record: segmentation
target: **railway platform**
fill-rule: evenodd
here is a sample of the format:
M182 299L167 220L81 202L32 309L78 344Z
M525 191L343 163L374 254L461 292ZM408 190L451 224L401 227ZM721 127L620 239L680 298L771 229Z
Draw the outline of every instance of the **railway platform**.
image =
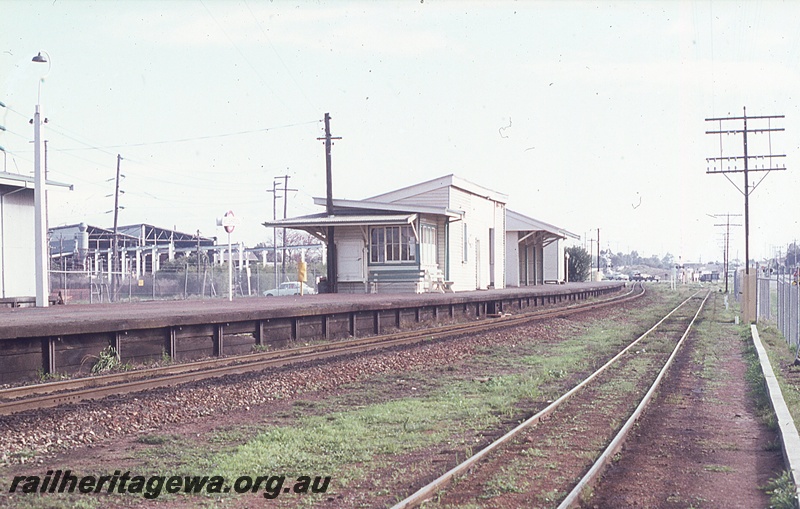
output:
M575 283L453 293L407 294L329 294L281 297L247 297L232 300L191 300L56 306L45 308L0 308L0 384L18 383L36 379L44 374L78 374L87 372L100 351L109 346L114 347L123 363L146 364L167 357L179 361L247 353L255 349L282 348L294 342L329 340L380 334L403 328L421 328L435 324L480 319L503 313L585 299L619 291L624 287L624 282L603 282Z

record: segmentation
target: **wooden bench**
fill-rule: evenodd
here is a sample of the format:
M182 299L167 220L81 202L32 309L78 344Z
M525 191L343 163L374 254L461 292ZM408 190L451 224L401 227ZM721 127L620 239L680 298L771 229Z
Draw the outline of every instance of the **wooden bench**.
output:
M407 283L423 283L425 280L426 271L418 268L413 268L401 269L399 268L395 270L369 271L368 280L371 286L371 293L378 293L378 284Z
M452 288L454 282L445 280L443 272L437 268L435 271L428 272L426 278L428 285L428 292L441 292L439 293L455 292Z

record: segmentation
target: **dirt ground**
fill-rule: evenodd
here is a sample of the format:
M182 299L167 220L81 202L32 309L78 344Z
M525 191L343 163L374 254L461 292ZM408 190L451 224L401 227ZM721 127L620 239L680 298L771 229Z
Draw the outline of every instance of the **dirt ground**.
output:
M713 310L708 312L705 325L710 333L710 337L691 336L677 357L657 396L626 443L617 461L612 464L594 491L594 495L584 507L600 509L611 508L738 508L749 509L770 507L769 498L761 488L784 469L777 430L770 429L758 419L745 376L747 365L743 356L744 343L735 326L716 319Z

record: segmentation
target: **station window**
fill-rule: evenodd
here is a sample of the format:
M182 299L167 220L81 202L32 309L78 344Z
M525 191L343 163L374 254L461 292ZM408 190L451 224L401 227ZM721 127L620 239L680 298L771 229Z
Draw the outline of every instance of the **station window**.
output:
M370 263L376 263L393 262L416 261L416 244L414 235L411 226L388 226L386 227L372 227L370 237Z

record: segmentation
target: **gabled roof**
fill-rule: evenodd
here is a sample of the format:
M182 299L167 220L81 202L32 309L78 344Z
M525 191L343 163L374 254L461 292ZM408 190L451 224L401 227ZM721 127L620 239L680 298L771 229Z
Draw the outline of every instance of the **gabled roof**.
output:
M558 227L524 215L506 208L506 231L516 231L520 232L541 231L557 236L563 239L569 237L580 241L580 236Z
M333 199L334 214L339 215L351 214L353 209L357 209L365 211L383 211L413 213L432 214L444 215L453 218L459 218L463 217L463 211L458 211L450 209L410 204L405 203L401 204L388 203L371 199L367 200L351 200ZM314 198L315 205L326 205L326 198Z
M507 202L508 196L450 174L448 175L379 195L369 198L366 201L389 203L400 201L417 195L446 187L455 187L475 195L480 196L498 202L503 203Z

